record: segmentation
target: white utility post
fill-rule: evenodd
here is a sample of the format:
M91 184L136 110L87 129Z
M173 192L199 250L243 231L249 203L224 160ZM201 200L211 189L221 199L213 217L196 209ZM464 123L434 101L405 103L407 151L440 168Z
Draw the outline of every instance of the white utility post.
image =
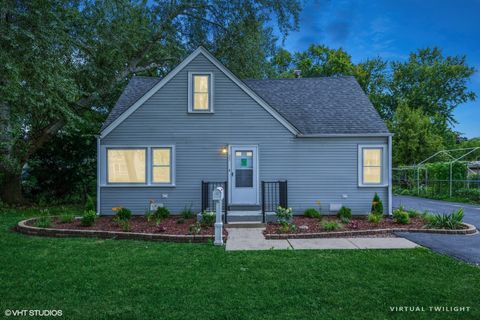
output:
M224 197L224 189L221 187L217 187L214 191L213 189L213 194L212 198L215 203L216 213L215 234L215 239L214 244L217 245L223 245L223 232L222 211L222 204Z

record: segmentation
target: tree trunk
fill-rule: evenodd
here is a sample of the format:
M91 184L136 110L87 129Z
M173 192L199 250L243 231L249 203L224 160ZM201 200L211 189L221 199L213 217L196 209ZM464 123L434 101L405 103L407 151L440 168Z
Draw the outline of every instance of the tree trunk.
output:
M2 178L0 189L0 197L2 201L8 204L19 204L23 202L21 183L21 171L19 172L6 172Z

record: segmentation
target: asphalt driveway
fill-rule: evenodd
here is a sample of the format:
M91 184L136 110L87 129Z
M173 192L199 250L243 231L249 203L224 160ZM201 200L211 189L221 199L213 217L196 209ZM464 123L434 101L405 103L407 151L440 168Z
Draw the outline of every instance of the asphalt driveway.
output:
M401 232L396 234L402 237L406 238L423 246L431 249L442 254L446 254L461 260L480 265L480 234L470 235L453 235L431 234ZM432 213L449 213L460 208L464 208L465 217L463 221L474 225L480 230L480 206L457 203L406 196L393 196L393 207L396 208L402 206L407 209L415 209L423 212L427 210Z

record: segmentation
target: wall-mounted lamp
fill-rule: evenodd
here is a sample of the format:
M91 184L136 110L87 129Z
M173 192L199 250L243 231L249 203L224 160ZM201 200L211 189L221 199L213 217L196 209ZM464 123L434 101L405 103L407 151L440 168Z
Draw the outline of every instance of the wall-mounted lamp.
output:
M221 154L223 155L227 155L228 153L228 147L225 145L226 146L222 146L221 149Z

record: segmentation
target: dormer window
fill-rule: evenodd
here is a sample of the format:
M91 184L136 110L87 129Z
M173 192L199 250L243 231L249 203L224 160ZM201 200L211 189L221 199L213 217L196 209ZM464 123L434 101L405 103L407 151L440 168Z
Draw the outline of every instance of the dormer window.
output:
M189 112L200 113L209 113L213 112L213 85L212 87L213 79L213 73L193 73L192 71L189 75Z

